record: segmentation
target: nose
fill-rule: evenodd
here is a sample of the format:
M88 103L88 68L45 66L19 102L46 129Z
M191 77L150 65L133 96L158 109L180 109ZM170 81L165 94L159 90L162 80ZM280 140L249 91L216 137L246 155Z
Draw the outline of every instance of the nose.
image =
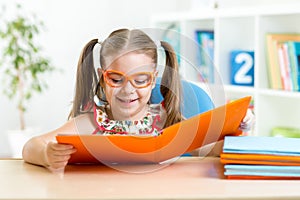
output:
M136 89L132 84L130 80L128 80L123 87L123 91L127 94L133 94L131 93L135 92Z

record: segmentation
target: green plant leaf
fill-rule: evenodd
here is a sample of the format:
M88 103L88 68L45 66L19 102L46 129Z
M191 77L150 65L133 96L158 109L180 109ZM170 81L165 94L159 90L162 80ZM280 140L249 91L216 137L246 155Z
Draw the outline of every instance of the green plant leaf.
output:
M4 84L4 88L3 93L10 99L16 99L18 103L16 107L22 112L19 113L25 112L27 104L33 96L34 94L41 93L47 86L46 82L44 79L44 74L54 71L56 68L51 63L50 59L43 56L42 49L38 44L38 36L44 28L44 24L42 21L38 21L34 14L30 15L23 10L21 4L16 4L19 14L15 16L15 18L9 20L5 19L5 9L1 9L4 11L0 13L0 40L2 56L0 58L0 68L2 68L4 72L0 78Z

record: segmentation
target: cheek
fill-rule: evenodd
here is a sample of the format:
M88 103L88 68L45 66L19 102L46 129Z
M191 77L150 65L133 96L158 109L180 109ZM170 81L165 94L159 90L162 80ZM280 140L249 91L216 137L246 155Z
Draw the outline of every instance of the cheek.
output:
M115 93L116 95L116 89L115 88L107 87L105 89L105 96L108 103L111 104L112 100L112 98L114 95Z
M137 91L139 97L147 102L148 102L148 101L150 98L152 90L152 87L147 88L138 90Z

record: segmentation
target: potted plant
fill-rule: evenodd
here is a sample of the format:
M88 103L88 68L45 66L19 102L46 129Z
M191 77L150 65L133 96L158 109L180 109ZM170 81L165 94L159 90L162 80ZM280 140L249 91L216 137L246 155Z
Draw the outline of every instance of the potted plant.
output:
M16 103L16 107L19 114L19 129L22 131L26 130L25 116L24 116L29 102L35 93L42 93L47 87L47 83L43 80L43 76L46 72L50 72L55 69L51 64L50 60L42 55L41 47L37 44L37 37L44 28L43 21L38 21L34 14L27 15L22 8L20 4L16 4L16 15L11 18L7 19L3 16L0 16L0 67L3 91L4 95ZM5 6L2 9L2 15L5 13Z

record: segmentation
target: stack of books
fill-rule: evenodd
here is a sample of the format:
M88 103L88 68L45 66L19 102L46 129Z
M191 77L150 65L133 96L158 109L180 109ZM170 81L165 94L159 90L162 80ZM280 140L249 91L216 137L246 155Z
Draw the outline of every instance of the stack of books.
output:
M229 179L300 179L300 138L267 137L245 136L225 136L223 150L220 156L220 160L224 165L224 175Z

